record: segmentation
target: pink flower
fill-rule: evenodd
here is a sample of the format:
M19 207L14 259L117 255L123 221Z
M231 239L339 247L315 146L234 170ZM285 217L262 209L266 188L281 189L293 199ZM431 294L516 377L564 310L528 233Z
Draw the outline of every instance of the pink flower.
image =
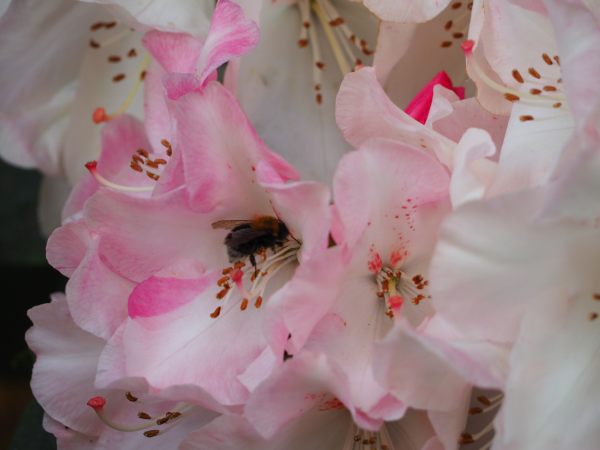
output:
M358 66L371 65L378 42L378 19L359 2L344 0L245 2L246 13L260 25L261 38L258 47L239 61L228 66L224 84L234 92L260 135L268 145L289 160L305 178L329 183L338 161L342 155L351 149L343 139L335 125L335 97L344 76Z
M210 448L216 450L237 449L241 448L261 450L323 448L349 450L358 446L383 448L414 449L434 449L424 444L434 445L436 437L424 412L410 411L400 420L388 422L377 433L362 429L353 422L352 416L358 412L346 409L345 402L349 396L347 378L323 357L306 352L289 361L275 374L261 384L252 395L246 407L244 416L224 415L191 434L181 446L185 450Z
M574 141L569 151L577 156L561 172L559 177L543 189L530 190L465 205L452 214L442 227L441 238L432 263L431 280L433 302L440 316L461 333L463 342L470 341L475 346L462 348L476 369L464 375L481 384L480 373L500 364L510 369L498 378L495 385L504 391L505 398L495 423L496 433L493 448L503 449L524 448L541 449L594 448L598 439L597 429L590 425L598 420L596 401L599 393L595 377L599 340L597 295L600 288L595 270L600 259L600 238L597 225L600 209L596 176L600 161L597 150L599 143L597 129ZM495 357L482 350L491 343L508 349L508 355ZM573 411L577 411L577 422L573 422ZM565 423L576 428L565 431Z
M401 142L433 155L452 171L450 186L450 193L453 206L468 200L486 195L495 176L496 164L492 159L496 153L496 144L486 129L493 133L496 142L501 141L505 123L496 116L484 112L474 99L460 101L454 93L439 86L434 87L434 96L429 116L425 126L418 122L392 103L377 80L374 69L366 68L346 77L338 95L336 112L338 124L345 138L357 148L374 138L385 138Z
M326 248L329 228L328 195L326 188L315 183L286 181L296 177L294 169L267 149L258 138L232 96L217 83L209 82L200 93L191 93L177 100L174 117L178 127L173 152L180 155L178 164L168 164L163 174L182 181L183 185L151 198L136 197L108 191L97 192L86 204L83 220L98 238L97 252L111 270L135 284L127 303L128 317L121 332L112 337L106 366L100 365L107 379L143 375L156 388L192 383L208 390L223 404L238 404L244 401L255 377L264 377L281 356L272 354L262 331L266 308L273 294L290 279L298 262L311 264L311 255ZM227 232L212 225L224 220L250 220L256 216L279 217L289 231L280 245L256 257L256 270L246 257L234 265L227 260L227 250L223 242ZM124 365L114 366L114 360L124 360Z
M80 329L71 319L64 295L55 295L51 303L38 306L28 312L34 325L26 335L27 343L36 354L36 362L33 369L32 390L37 400L45 410L44 427L55 434L61 449L94 449L107 448L136 449L143 445L158 449L176 448L189 432L212 419L216 414L192 404L183 404L179 402L195 397L195 403L210 404L209 397L193 387L171 392L163 397L147 393L148 386L144 379L124 379L112 385L98 387L95 383L96 371L99 358L106 342ZM172 415L160 425L155 422L166 417L167 411ZM146 436L152 435L153 439L149 442Z
M478 98L484 107L498 114L511 115L500 155L498 173L490 189L490 196L547 183L559 166L565 146L575 129L585 122L593 107L589 101L597 92L597 88L587 82L592 74L598 72L597 42L599 37L596 21L591 13L582 6L557 4L550 7L552 22L547 15L537 10L528 10L507 2L484 2L474 10L479 26L471 28L469 48L466 52L468 72L478 87Z

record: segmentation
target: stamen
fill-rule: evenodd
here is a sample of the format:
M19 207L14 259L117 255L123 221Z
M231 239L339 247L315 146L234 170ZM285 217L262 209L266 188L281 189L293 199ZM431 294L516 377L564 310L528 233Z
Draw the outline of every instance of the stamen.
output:
M127 186L111 182L98 173L97 166L97 161L91 161L85 164L85 166L88 170L95 178L99 183L105 186L118 191L129 192L150 192L155 188L152 186Z
M541 106L548 105L556 108L560 107L565 99L564 95L560 94L552 95L545 92L554 92L558 89L553 90L554 86L548 85L549 89L544 89L544 93L542 96L538 88L534 88L529 91L520 92L507 86L503 86L489 77L479 65L475 59L471 58L474 42L471 40L463 42L462 46L465 51L465 55L469 58L471 67L475 73L487 86L503 95L505 99L511 102L515 102L519 101L530 104ZM512 74L513 78L522 85L526 81L517 69L513 69ZM535 68L530 67L527 72L537 80L543 78ZM531 115L521 116L522 121L534 120ZM559 103L559 106L553 106Z
M345 75L351 72L351 70L345 59L329 22L329 19L320 4L320 0L316 0L310 3L320 21L335 58L342 75Z
M145 430L144 436L151 437L156 436L160 430L147 430L156 423L151 423L145 422L141 424L133 426L125 425L115 422L107 417L104 411L104 407L106 404L106 399L103 397L94 397L88 400L87 405L92 408L100 420L107 426L116 430L130 433ZM155 420L159 426L177 419L187 410L192 407L181 403L174 409L175 413L169 411L162 417ZM143 411L138 413L138 418L146 420L153 420L153 417Z
M301 20L302 24L301 25L300 37L298 41L298 45L301 49L305 47L309 44L308 35L308 31L311 26L310 15L310 9L307 2L308 0L300 1L298 4L300 10Z

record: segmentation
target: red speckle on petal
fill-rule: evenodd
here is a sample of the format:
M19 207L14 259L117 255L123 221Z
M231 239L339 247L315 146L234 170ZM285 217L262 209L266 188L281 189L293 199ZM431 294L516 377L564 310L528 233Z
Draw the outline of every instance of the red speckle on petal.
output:
M401 250L396 250L391 253L390 258L390 264L393 266L391 267L395 267L404 259L404 255L403 255Z
M466 40L460 45L466 55L470 55L472 52L475 42L474 40L468 39L470 40Z
M92 398L88 400L87 405L94 409L94 410L98 410L102 409L105 405L107 400L103 397L99 396Z
M368 267L369 271L375 274L377 274L381 271L382 267L382 262L381 257L378 252L372 252L371 256L368 262Z

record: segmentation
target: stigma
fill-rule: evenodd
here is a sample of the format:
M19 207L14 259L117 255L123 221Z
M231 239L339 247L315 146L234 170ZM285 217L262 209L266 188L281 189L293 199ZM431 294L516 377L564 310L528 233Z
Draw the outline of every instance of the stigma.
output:
M356 35L347 24L344 18L338 11L330 0L299 0L297 4L300 11L300 36L298 42L300 48L310 47L312 54L312 69L316 103L320 105L323 100L321 89L323 71L328 69L322 58L320 42L316 29L316 23L320 24L339 70L343 76L362 66L364 58L369 58L374 54L367 41Z

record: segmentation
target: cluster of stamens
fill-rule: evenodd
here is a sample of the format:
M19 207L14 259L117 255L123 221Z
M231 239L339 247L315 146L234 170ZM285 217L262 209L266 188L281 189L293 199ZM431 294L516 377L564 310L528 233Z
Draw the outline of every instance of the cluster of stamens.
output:
M394 446L385 424L382 427L379 432L375 432L362 429L353 424L351 428L350 433L342 450L395 450Z
M377 296L385 301L386 315L391 318L399 311L403 304L405 298L409 298L414 305L418 305L420 302L429 297L424 293L425 289L428 285L428 281L423 278L420 274L410 277L399 269L387 267L382 267L378 272L376 276L377 288Z
M300 10L301 21L300 34L298 44L299 48L311 47L312 54L313 77L315 93L315 99L318 105L322 103L321 82L321 72L327 68L322 59L320 45L311 11L315 14L317 22L321 25L340 71L344 75L363 65L362 61L357 55L371 56L373 52L366 41L357 36L350 28L330 0L300 0L297 4Z
M118 423L108 417L103 409L106 404L106 398L98 396L90 399L86 404L93 409L100 420L109 427L118 431L125 432L142 432L144 437L152 438L168 430L165 426L173 424L181 418L183 414L192 407L182 403L177 405L172 409L157 416L153 416L145 411L140 410L137 414L137 418L144 421L135 425L129 425ZM129 402L136 403L140 400L130 392L126 392L125 397Z
M493 421L496 411L501 406L503 399L503 394L498 394L491 398L485 395L478 395L476 398L476 404L470 408L468 412L470 417L490 414L487 424L477 432L469 432L465 430L461 435L458 441L459 445L463 445L478 444L472 450L489 450L493 442L493 429L494 431ZM490 439L485 440L486 437Z
M129 166L134 172L144 173L149 178L154 181L160 180L160 174L155 172L160 172L161 168L166 165L168 161L161 157L154 157L146 150L142 148L138 148L132 155ZM100 184L111 189L124 192L148 192L153 190L153 186L130 186L119 184L109 180L98 172L97 161L89 161L85 166L88 170ZM160 142L165 148L167 157L171 157L173 152L171 144L168 140L164 139Z
M544 107L556 109L565 109L566 99L561 87L562 79L560 75L560 59L558 55L551 56L547 53L541 53L540 58L548 72L532 65L525 70L514 68L511 72L511 76L518 83L519 89L514 89L496 82L480 67L475 58L470 58L470 63L473 70L482 82L492 89L502 94L505 100L512 103L518 102L538 107ZM468 40L462 43L462 47L467 57L471 57L474 41ZM525 114L518 117L520 121L525 122L536 120L532 114Z
M471 11L473 6L472 2L455 1L450 5L448 9L451 14L458 13L458 15L446 21L443 26L444 32L448 34L448 38L441 42L440 47L445 48L449 48L453 47L455 41L463 39L467 32ZM463 10L463 5L466 8Z
M118 43L130 35L134 30L126 26L120 26L116 21L104 22L94 22L90 27L90 31L93 35L89 42L89 46L95 50L106 49ZM135 98L146 75L146 70L150 61L150 57L146 54L142 59L136 72L138 74L121 106L114 113L109 113L102 107L96 107L92 113L92 121L97 124L103 123L109 121L126 112ZM133 59L138 57L138 51L133 46L122 54L113 53L106 55L106 62L112 66L114 66L117 71L112 73L110 79L112 83L120 83L127 79L127 73L123 71L118 71L118 68L124 61ZM101 33L109 35L103 39L97 35Z
M290 239L276 250L261 249L257 254L259 258L255 267L244 260L237 261L232 265L222 270L222 276L217 281L218 291L214 297L223 304L217 307L210 315L212 319L220 316L222 311L227 305L234 292L239 293L241 298L239 305L240 311L246 311L249 305L253 304L257 310L262 306L265 292L270 280L282 269L297 261L297 256L300 245L296 240ZM237 306L232 304L228 311ZM250 284L248 288L244 285Z

